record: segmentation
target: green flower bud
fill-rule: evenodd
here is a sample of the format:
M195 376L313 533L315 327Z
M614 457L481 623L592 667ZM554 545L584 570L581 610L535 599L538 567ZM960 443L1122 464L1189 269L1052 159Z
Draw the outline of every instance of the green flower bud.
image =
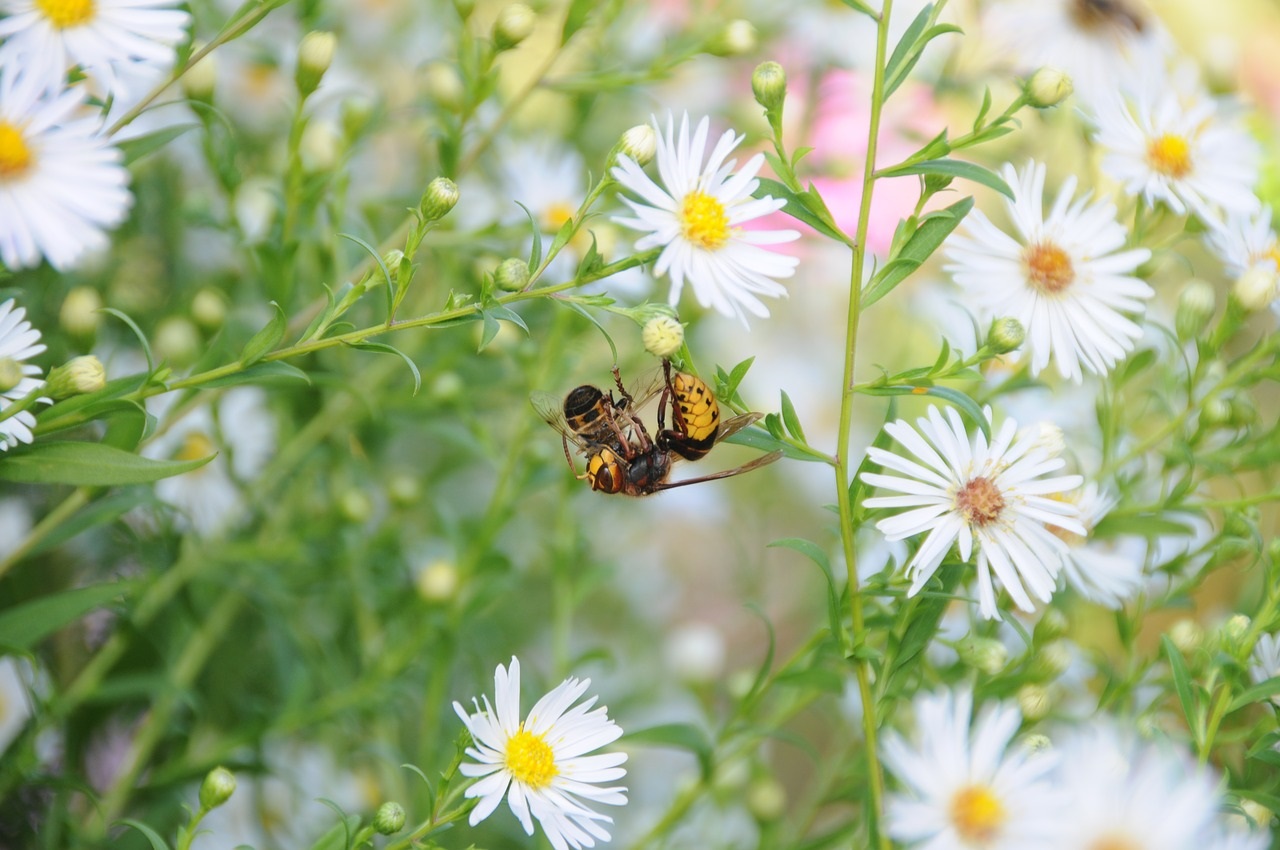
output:
M426 66L423 75L423 82L426 93L431 100L447 110L458 111L463 105L466 92L463 81L458 72L453 66L442 62L433 62Z
M96 392L105 386L105 371L102 364L95 356L88 355L77 357L50 371L47 379L45 391L52 399L59 400L82 394Z
M1008 661L1008 650L999 640L972 636L963 640L957 648L961 662L992 677L1004 669Z
M234 775L224 767L219 766L210 771L203 780L199 790L199 801L201 809L206 812L214 809L226 803L236 790L236 780Z
M1200 415L1201 424L1208 427L1220 427L1227 424L1231 418L1231 408L1228 400L1220 396L1214 396L1203 403Z
M440 603L449 601L456 594L459 584L459 573L455 564L446 560L438 560L428 565L419 572L416 579L416 588L422 599L430 603Z
M1268 543L1267 552L1270 559L1273 564L1280 563L1280 537L1275 537Z
M327 121L313 121L306 126L299 142L299 158L305 172L309 174L321 173L332 170L337 163L342 152L344 141L342 134L335 125Z
M457 13L463 21L467 20L473 12L475 5L475 0L453 0L454 7Z
M295 79L299 93L305 98L315 91L331 64L336 46L336 37L332 32L322 31L313 31L304 36L299 47Z
M70 335L77 338L88 338L94 334L100 322L101 317L99 311L103 305L101 297L96 290L89 287L81 286L73 289L67 294L60 308L59 319L62 327Z
M1073 93L1073 83L1066 73L1052 67L1042 67L1033 74L1026 84L1024 90L1030 105L1040 110L1056 106Z
M513 3L502 9L499 13L493 28L493 40L497 50L504 51L515 47L527 38L532 32L536 23L536 13L525 3Z
M393 473L388 483L387 488L388 497L393 505L401 508L413 506L419 502L422 496L422 487L418 477L410 473Z
M684 341L684 326L676 319L669 316L657 316L647 321L642 330L642 342L646 351L657 357L665 359L670 357L680 350Z
M523 259L511 257L501 262L494 273L494 282L500 289L510 292L520 291L528 284L530 277L530 269Z
M1012 317L1000 317L993 320L989 330L986 345L997 354L1005 354L1015 350L1021 346L1025 340L1025 329L1020 321Z
M1195 620L1188 618L1183 618L1174 623L1168 633L1170 639L1177 649L1185 655L1191 655L1202 646L1205 636L1204 628Z
M395 802L386 802L379 807L373 819L373 826L376 832L382 835L392 835L398 832L403 828L406 818L405 812L402 806Z
M1033 733L1020 737L1019 742L1023 750L1030 754L1034 754L1047 752L1053 749L1052 741L1048 736L1037 733Z
M732 56L739 56L752 52L758 44L756 28L749 21L742 19L734 19L727 23L706 45L706 52L712 55L725 57Z
M1228 423L1236 427L1244 427L1252 425L1257 421L1258 413L1255 405L1247 393L1240 392L1233 395L1229 401L1230 414Z
M1032 721L1040 720L1049 714L1052 708L1052 700L1048 689L1038 684L1026 684L1017 691L1016 698L1023 717L1027 720Z
M1224 642L1229 646L1237 645L1245 636L1251 624L1251 618L1243 614L1235 614L1223 623L1221 632Z
M7 392L17 387L24 377L21 363L13 358L0 358L0 392Z
M155 352L178 368L184 368L195 362L202 352L203 342L199 330L191 320L183 316L171 316L162 320L156 328L152 342Z
M1037 650L1032 660L1031 668L1039 680L1053 680L1062 674L1070 664L1071 656L1068 644L1065 640L1059 639L1046 643Z
M221 292L209 287L204 287L196 292L192 302L191 309L192 318L203 330L214 331L221 328L225 320L227 309L227 303Z
M374 508L372 500L363 490L355 487L347 487L339 494L338 507L343 517L350 522L357 524L364 524L372 515Z
M1216 297L1214 289L1209 283L1201 280L1192 280L1184 288L1180 295L1175 316L1175 328L1179 339L1186 341L1195 339L1204 331L1216 308Z
M1069 622L1065 614L1057 608L1049 607L1044 612L1034 629L1033 635L1035 644L1040 645L1056 639L1065 634L1069 627Z
M209 103L213 101L216 87L217 69L214 53L210 52L185 71L180 80L182 89L185 95L192 100L204 103ZM193 52L203 48L203 44L197 43L193 45Z
M619 144L619 151L641 166L648 164L656 156L657 136L653 127L647 124L643 124L632 127L623 134Z
M774 61L766 61L756 67L751 77L752 89L756 100L770 116L781 111L786 95L787 80L785 71L781 65Z
M757 820L767 822L777 820L786 810L787 797L785 788L775 779L771 777L765 777L753 780L747 789L746 801L748 810Z
M1271 265L1258 263L1246 270L1233 284L1232 295L1242 308L1249 311L1255 311L1268 307L1276 297L1280 282L1280 277Z
M437 177L430 182L421 200L419 209L424 219L429 222L439 220L449 213L456 205L460 197L457 185L450 179L443 177Z

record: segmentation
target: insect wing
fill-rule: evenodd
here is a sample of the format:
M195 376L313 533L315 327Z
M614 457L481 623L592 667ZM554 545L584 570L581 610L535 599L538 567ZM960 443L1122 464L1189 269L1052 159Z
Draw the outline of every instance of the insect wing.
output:
M563 414L563 398L551 394L543 391L537 391L530 395L530 402L535 411L543 420L576 446L585 450L586 446L582 438L570 428Z
M665 482L655 489L662 490L731 477L748 472L775 462L783 456L783 452L779 450L768 454L762 455L745 464L735 468L711 474L673 482Z
M633 401L631 412L635 413L659 395L665 385L664 373L660 366L639 377L627 390Z
M760 420L764 417L764 413L750 412L732 418L721 423L716 438L716 444Z

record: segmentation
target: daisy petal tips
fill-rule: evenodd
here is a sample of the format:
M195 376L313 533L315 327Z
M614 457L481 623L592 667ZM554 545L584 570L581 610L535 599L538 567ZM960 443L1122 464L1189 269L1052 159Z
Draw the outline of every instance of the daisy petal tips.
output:
M1075 505L1055 497L1082 484L1081 475L1043 477L1065 465L1058 448L1042 438L1037 428L1020 432L1011 418L992 430L994 436L989 445L982 431L970 438L955 409L947 409L946 418L933 406L926 417L917 420L918 430L901 419L884 427L911 456L897 454L874 447L867 449L871 459L892 474L863 473L863 482L901 494L866 499L866 507L906 509L877 522L876 528L892 542L928 533L906 568L912 583L907 595L917 595L937 570L954 543L966 563L976 553L979 605L984 618L999 619L995 582L1004 588L1021 611L1034 611L1033 597L1047 603L1054 591L1067 546L1046 525L1081 535L1086 534Z
M726 159L745 137L728 130L718 139L709 157L704 160L710 121L704 116L691 133L687 112L676 131L674 118L669 116L665 134L654 120L657 137L656 162L662 185L653 181L635 161L621 154L612 174L622 188L638 196L638 200L621 197L635 215L615 218L622 225L647 233L634 244L637 251L663 247L655 266L655 275L671 275L670 304L677 304L687 280L700 304L747 324L746 313L765 318L770 313L758 296L784 297L787 291L776 279L792 277L799 259L761 247L794 241L801 235L795 230L743 229L743 224L778 211L786 204L782 199L751 197L759 185L756 176L765 160L757 153L735 174L736 160Z
M494 701L473 702L476 711L469 714L457 701L452 705L472 736L473 744L465 753L476 762L461 764L460 773L477 780L465 791L466 798L480 798L469 819L473 826L491 815L504 798L528 835L533 835L533 819L539 822L555 850L589 847L611 839L603 825L613 820L588 807L583 801L613 805L626 804L626 788L598 786L625 777L626 753L587 754L620 738L622 731L608 716L604 706L591 711L595 697L574 705L587 690L591 680L568 679L540 699L522 722L520 715L520 665L514 656L509 667L496 667Z

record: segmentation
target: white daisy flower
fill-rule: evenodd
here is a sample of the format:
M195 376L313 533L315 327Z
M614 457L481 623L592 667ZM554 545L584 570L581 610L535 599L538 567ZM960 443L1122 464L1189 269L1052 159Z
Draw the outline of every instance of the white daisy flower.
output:
M1209 846L1216 827L1216 816L1221 800L1214 777L1194 764L1186 755L1166 746L1143 742L1107 724L1097 722L1079 728L1062 742L1058 781L1067 796L1062 809L1070 814L1060 820L1056 846L1060 850L1087 850L1108 847L1130 850L1200 850Z
M14 70L21 68L45 90L58 92L64 88L68 70L76 66L110 92L117 66L140 62L164 65L173 61L175 45L184 40L190 16L176 7L176 0L0 0L0 9L5 15L0 21L0 64Z
M1064 71L1071 77L1075 94L1084 103L1092 103L1115 88L1116 81L1130 79L1144 67L1163 61L1172 43L1160 24L1123 0L1107 2L1095 0L1007 0L990 6L985 22L996 47L993 55L1011 57L1018 71L1027 74L1046 66Z
M1280 244L1272 224L1272 208L1265 206L1253 215L1238 214L1228 217L1225 222L1213 224L1209 232L1209 244L1222 262L1227 272L1237 281L1251 275L1258 279L1270 282L1269 295L1259 299L1277 305L1276 297L1280 290Z
M686 281L690 282L699 303L729 317L738 317L746 325L746 312L765 318L770 312L756 296L785 297L786 289L774 279L791 277L799 259L759 247L790 242L800 237L797 230L745 230L743 224L782 209L786 201L767 196L759 199L750 197L759 185L755 177L765 160L762 154L755 155L734 175L736 160L725 160L744 138L730 130L722 135L703 165L710 119L704 117L690 136L688 114L683 115L678 137L670 116L665 135L653 119L658 135L656 162L663 186L652 181L634 161L621 154L612 174L621 186L639 196L641 201L622 198L636 216L615 219L625 226L649 232L634 244L638 252L660 246L664 248L654 267L657 277L670 273L672 285L668 301L676 306Z
M13 371L21 375L14 384L6 389L0 388L0 414L11 405L38 390L43 384L40 368L25 361L45 351L47 347L39 342L41 335L25 318L25 308L14 308L14 302L11 298L0 305L0 373ZM35 416L31 409L26 409L0 420L0 452L19 444L32 442L34 438ZM39 401L50 403L50 399L42 397ZM17 369L11 370L16 363Z
M1128 194L1141 197L1149 206L1162 201L1177 214L1192 213L1211 225L1228 216L1254 213L1261 205L1253 190L1258 178L1258 146L1245 130L1222 114L1211 96L1198 84L1191 91L1177 80L1156 75L1127 96L1115 91L1097 104L1095 141L1105 151L1101 168L1123 185Z
M1142 563L1139 559L1111 551L1107 545L1089 540L1094 529L1116 504L1116 497L1112 494L1102 491L1095 482L1088 482L1079 490L1062 496L1063 500L1076 505L1080 521L1087 531L1086 535L1079 535L1059 529L1052 530L1067 546L1063 561L1063 575L1067 584L1087 599L1110 609L1118 609L1141 588L1143 579Z
M71 267L85 252L104 248L108 243L104 231L122 222L132 202L120 153L100 135L98 121L72 117L82 104L83 92L73 88L44 99L31 76L0 67L0 261L10 269L37 265L42 255L59 271Z
M1250 658L1249 674L1253 684L1259 684L1271 678L1280 676L1280 635L1272 634L1262 634L1258 639ZM1280 703L1280 696L1273 696L1271 701Z
M1043 208L1045 165L1031 160L1019 173L1008 163L1002 171L1015 196L1006 202L1015 235L999 230L980 210L973 213L962 232L948 241L949 270L987 317L1013 316L1025 327L1031 374L1038 374L1053 360L1061 376L1081 383L1084 370L1104 375L1131 350L1143 331L1126 313L1141 315L1154 290L1131 273L1151 256L1146 248L1124 250L1127 230L1117 222L1115 206L1103 200L1088 206L1089 194L1073 199L1077 178L1066 178L1046 218Z
M906 787L907 793L891 795L887 809L887 831L891 837L907 843L924 842L928 850L1029 850L1048 847L1061 818L1055 817L1054 794L1045 776L1055 764L1051 753L1035 753L1009 745L1022 722L1018 708L1007 703L989 706L971 723L973 695L966 690L920 696L915 702L919 742L913 746L895 732L886 734L883 745L884 766Z
M218 400L216 420L209 406L194 408L143 448L143 456L161 459L195 460L217 453L217 457L195 470L155 482L155 492L159 498L177 510L179 527L192 528L203 536L213 536L243 519L245 507L240 484L255 477L274 452L276 424L267 406L265 391L248 387L229 390ZM157 415L162 418L169 398L158 403Z
M483 696L483 706L473 699L476 711L470 715L457 701L452 705L472 736L473 744L465 752L478 763L463 763L459 769L467 777L482 777L465 791L466 798L480 798L469 819L473 826L488 817L504 798L528 835L533 835L533 818L539 822L555 850L594 846L596 840L608 841L611 835L600 825L613 820L584 805L582 799L612 805L626 804L625 787L597 788L598 784L623 778L626 753L585 755L616 740L623 732L608 716L604 706L592 711L596 696L573 707L589 686L590 680L567 679L535 704L524 721L520 720L520 667L514 656L508 670L499 664L495 673L495 698L493 704Z
M978 597L983 617L999 619L992 573L1022 611L1035 611L1029 592L1045 603L1051 598L1066 546L1045 526L1049 525L1084 535L1076 507L1050 496L1081 486L1081 475L1041 477L1065 464L1035 432L1018 433L1015 420L1006 419L989 445L981 430L971 440L955 409L948 408L946 422L936 407L930 407L927 418L917 419L918 431L901 419L884 427L917 461L872 446L867 451L875 463L904 476L866 473L861 478L871 485L904 494L866 499L868 508L909 508L875 524L890 541L929 533L906 568L912 582L908 595L915 595L925 586L953 545L958 542L960 559L969 562L977 542Z

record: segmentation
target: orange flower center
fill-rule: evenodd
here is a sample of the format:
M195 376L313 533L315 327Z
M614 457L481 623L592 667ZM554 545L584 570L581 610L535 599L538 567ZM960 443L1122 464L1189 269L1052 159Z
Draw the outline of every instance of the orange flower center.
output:
M1032 287L1040 294L1055 295L1066 289L1075 279L1074 268L1071 259L1063 249L1049 242L1028 246L1024 254L1023 260L1027 278Z
M36 0L35 6L55 28L64 29L81 25L92 20L95 16L96 6L94 0Z
M683 235L686 240L702 248L713 250L722 247L729 237L729 220L724 206L717 198L700 191L695 191L688 194L682 203L679 216Z
M967 842L988 842L996 838L1007 817L1004 807L989 788L976 785L964 788L955 794L951 801L950 810L950 819L957 833Z
M30 169L34 158L33 153L21 130L13 124L0 120L0 180L8 180L20 177Z
M1182 179L1190 173L1192 167L1189 142L1182 136L1166 134L1150 141L1147 151L1147 161L1151 168L1162 175L1176 179Z
M1141 845L1124 836L1112 835L1104 836L1090 844L1087 850L1141 850Z
M984 477L977 477L965 483L956 494L954 500L955 507L971 525L982 527L996 521L1006 507L1006 502L1001 492L994 482Z

